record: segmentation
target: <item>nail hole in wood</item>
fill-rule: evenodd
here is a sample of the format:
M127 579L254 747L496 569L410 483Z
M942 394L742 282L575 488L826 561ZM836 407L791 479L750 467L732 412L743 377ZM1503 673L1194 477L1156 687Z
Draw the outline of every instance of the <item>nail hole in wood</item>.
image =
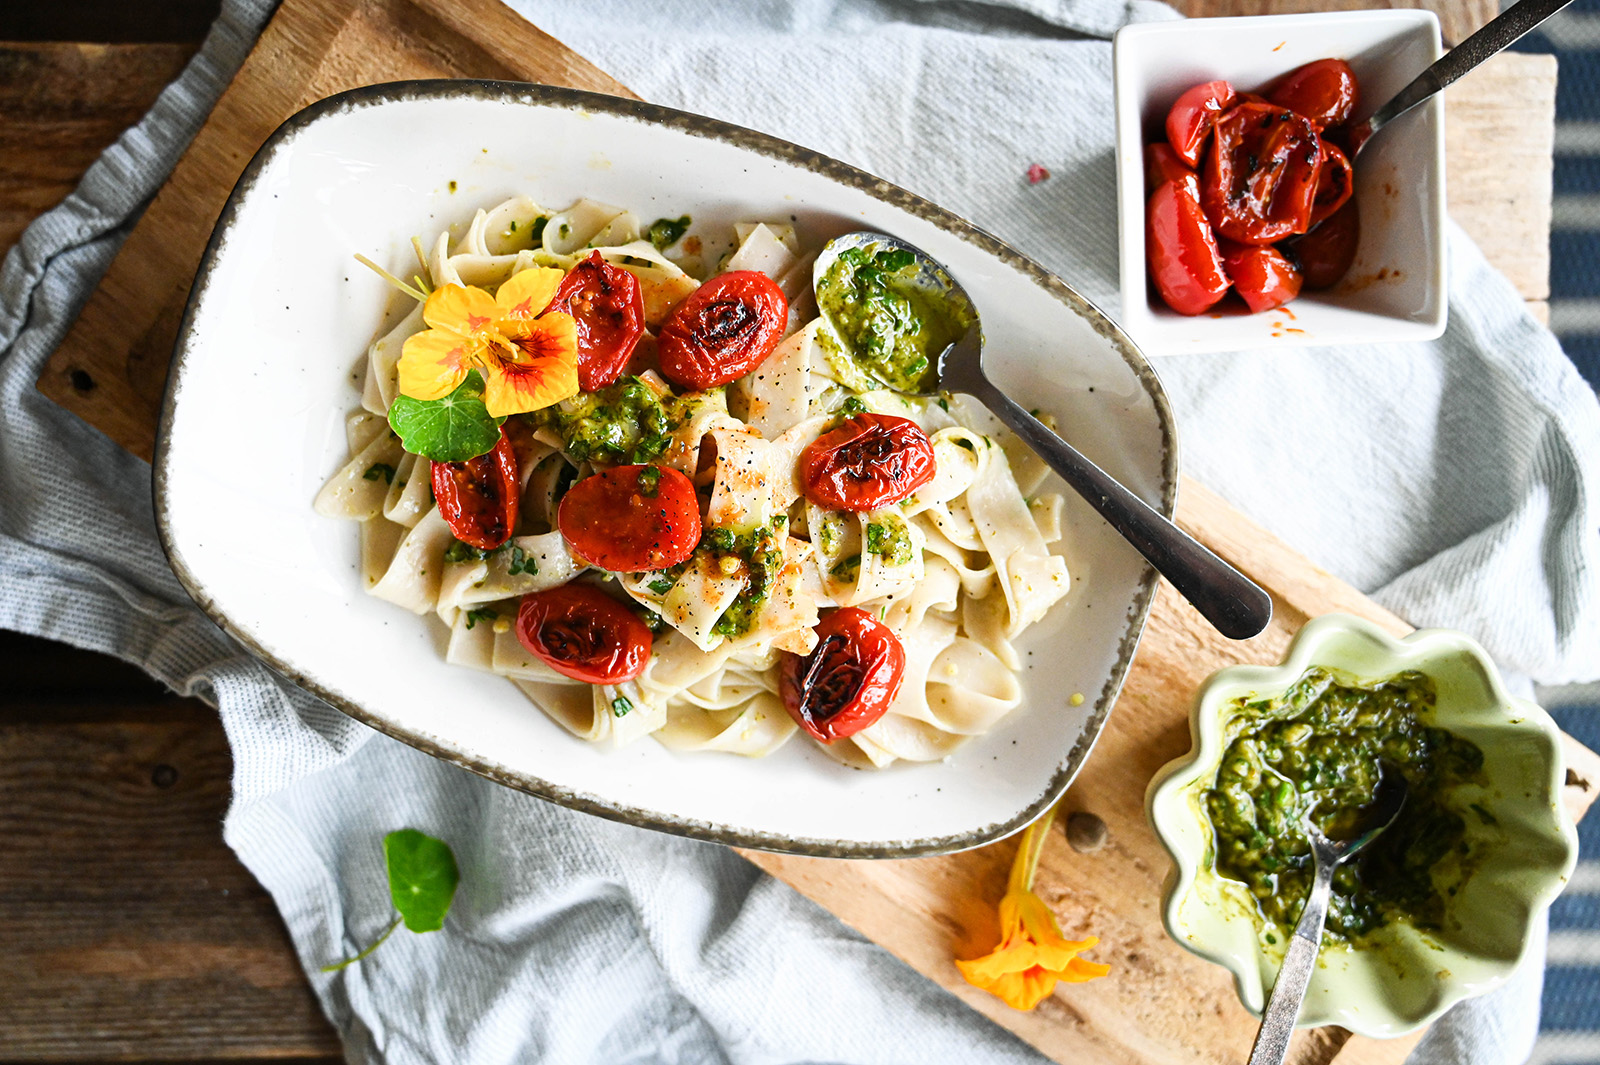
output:
M1103 848L1107 841L1108 835L1107 825L1100 817L1085 811L1071 813L1066 822L1065 833L1068 841L1072 848L1080 853L1092 853Z
M161 764L153 768L151 779L154 786L165 789L172 786L178 778L178 771L169 765Z
M91 391L96 387L96 383L90 374L82 369L74 369L70 374L70 380L74 389L81 393L86 393Z

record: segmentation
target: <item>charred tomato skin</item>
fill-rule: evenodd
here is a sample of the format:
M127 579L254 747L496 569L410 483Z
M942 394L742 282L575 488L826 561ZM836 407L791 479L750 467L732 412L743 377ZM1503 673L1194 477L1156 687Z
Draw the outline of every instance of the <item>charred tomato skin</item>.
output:
M905 668L905 651L900 641L890 629L859 608L849 607L833 611L814 628L819 641L810 655L785 655L780 671L780 693L785 706L800 728L819 742L829 744L858 733L881 718L899 691Z
M807 446L800 458L800 477L804 494L809 501L830 509L861 512L877 509L904 500L936 474L936 462L931 440L913 420L868 412L854 415Z
M662 374L680 387L702 390L729 383L749 373L770 355L781 339L789 308L782 290L766 275L756 271L732 271L709 279L681 302L662 324L657 341Z
M1244 244L1265 244L1308 231L1323 158L1321 140L1309 120L1293 111L1270 104L1242 103L1221 115L1213 129L1213 146L1207 156L1201 182L1201 204L1216 234Z
M518 463L510 441L502 429L499 441L489 452L463 462L451 463L431 462L430 477L433 494L441 515L457 540L483 550L498 548L511 536L517 522L520 491Z
M611 384L621 376L644 330L645 322L644 304L638 280L631 272L606 262L597 249L565 275L546 312L563 312L573 317L576 325L579 386L583 392L592 392Z
M515 630L518 640L526 649L562 675L591 684L615 684L636 678L648 663L652 648L652 635L647 625L625 606L591 584L571 583L524 596L519 605Z
M563 496L557 511L557 526L577 557L590 564L612 572L633 572L663 569L687 560L702 535L699 505L692 480L678 470L646 465L620 465L576 482Z

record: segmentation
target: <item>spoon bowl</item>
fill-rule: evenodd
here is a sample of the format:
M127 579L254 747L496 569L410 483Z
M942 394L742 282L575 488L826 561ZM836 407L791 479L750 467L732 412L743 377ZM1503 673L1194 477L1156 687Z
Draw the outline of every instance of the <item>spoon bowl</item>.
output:
M940 349L928 372L918 371L924 388L911 394L961 393L976 398L1042 458L1224 635L1243 640L1261 633L1271 619L1272 600L1265 591L1140 499L994 385L983 370L983 330L976 304L944 266L918 248L888 234L860 231L834 238L819 254L812 273L820 311L828 330L827 342L852 355L852 322L840 321L838 313L823 296L836 262L847 250L863 249L875 257L885 252L898 253L893 262L905 262L895 278L942 305L952 320L963 325L955 340Z

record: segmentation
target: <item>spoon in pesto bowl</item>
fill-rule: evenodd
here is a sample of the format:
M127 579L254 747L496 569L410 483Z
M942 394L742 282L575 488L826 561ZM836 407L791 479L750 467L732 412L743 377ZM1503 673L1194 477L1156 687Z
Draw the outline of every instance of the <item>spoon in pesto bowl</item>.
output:
M1380 763L1380 779L1372 802L1361 811L1361 831L1351 839L1339 841L1328 838L1312 820L1315 804L1306 811L1302 825L1310 842L1314 860L1314 879L1275 981L1247 1065L1282 1065L1317 960L1330 902L1333 877L1338 867L1358 854L1394 823L1405 804L1408 787L1402 772L1388 763Z
M983 336L976 305L944 267L921 250L886 234L860 231L834 238L820 252L812 273L818 305L834 342L849 348L862 368L863 388L882 387L921 397L951 392L972 396L989 409L1076 491L1219 631L1233 639L1247 639L1263 631L1273 612L1269 594L1139 498L1005 394L984 373L982 356ZM886 349L882 337L918 333L924 355L898 359ZM895 298L873 301L861 297L874 289Z

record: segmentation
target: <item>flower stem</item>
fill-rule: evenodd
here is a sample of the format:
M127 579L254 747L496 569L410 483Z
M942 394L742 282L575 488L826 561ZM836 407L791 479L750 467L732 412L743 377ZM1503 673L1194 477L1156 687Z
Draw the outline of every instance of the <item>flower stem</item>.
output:
M1024 831L1017 857L1013 865L1008 885L1008 892L1027 891L1031 889L1049 831L1061 803L1059 801Z
M374 952L393 932L400 925L402 918L397 916L376 941L356 955L338 962L322 967L320 971L329 973L341 970L348 966L360 961Z

